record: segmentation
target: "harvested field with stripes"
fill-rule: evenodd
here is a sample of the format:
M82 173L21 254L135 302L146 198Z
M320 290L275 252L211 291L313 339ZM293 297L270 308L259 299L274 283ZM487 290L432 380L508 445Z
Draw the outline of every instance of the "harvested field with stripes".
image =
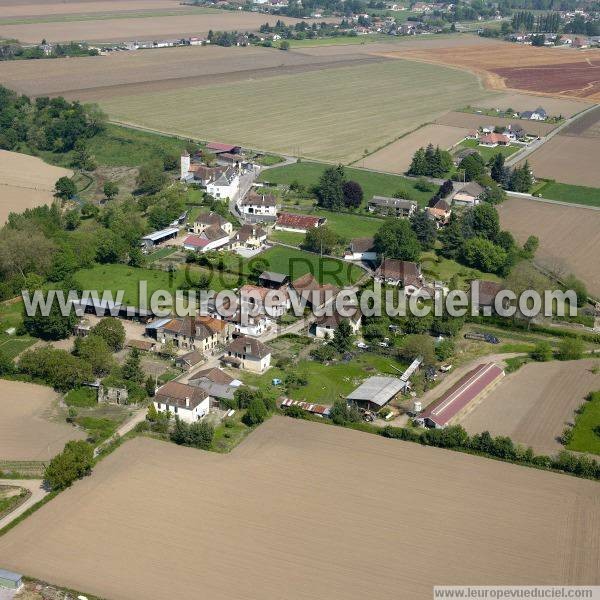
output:
M399 596L416 600L431 599L433 584L503 584L509 581L521 584L600 584L600 541L597 530L600 502L598 483L329 426L274 416L227 456L210 453L143 438L131 440L101 462L90 477L76 483L0 539L0 563L6 568L113 600L184 598L195 588L213 600L248 598L303 600L310 598L395 599ZM160 518L161 508L168 507L169 518Z
M534 363L526 364L516 372L509 375L480 403L460 421L470 434L488 430L493 435L502 435L511 437L514 441L532 447L537 453L553 455L564 448L558 440L565 427L575 421L575 410L583 404L588 393L600 389L600 375L591 371L599 362L590 359L581 361Z

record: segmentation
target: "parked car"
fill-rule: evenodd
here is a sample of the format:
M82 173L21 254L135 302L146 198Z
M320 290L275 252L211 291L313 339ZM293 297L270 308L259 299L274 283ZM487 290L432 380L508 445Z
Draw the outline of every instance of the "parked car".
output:
M439 367L440 372L446 373L450 371L452 369L452 365L450 364L444 364Z
M388 348L389 346L389 344L387 342L383 341L381 342L379 342L379 346L384 348Z
M492 334L479 332L470 332L464 335L465 339L469 339L481 341L484 341L491 344L497 344L501 342L497 337Z
M360 341L356 343L356 345L359 349L366 350L370 347L365 343Z

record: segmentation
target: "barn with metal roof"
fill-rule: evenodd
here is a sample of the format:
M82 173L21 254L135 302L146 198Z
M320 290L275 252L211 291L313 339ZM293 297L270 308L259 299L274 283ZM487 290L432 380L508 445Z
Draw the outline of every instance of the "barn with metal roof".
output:
M347 397L347 401L355 404L362 408L376 411L380 409L393 399L395 396L404 390L406 386L406 382L399 378L393 377L375 376L367 379Z

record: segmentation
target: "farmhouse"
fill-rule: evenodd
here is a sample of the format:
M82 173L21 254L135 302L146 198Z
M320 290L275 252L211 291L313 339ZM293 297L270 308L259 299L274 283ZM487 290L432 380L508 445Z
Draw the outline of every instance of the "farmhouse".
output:
M253 225L244 225L232 236L230 243L230 248L234 249L242 247L250 248L254 249L259 248L267 241L267 232L259 226Z
M168 240L176 238L180 230L176 227L171 227L169 228L154 232L142 237L142 246L147 250L151 249L151 248Z
M347 260L356 261L375 261L377 257L377 254L374 247L374 238L356 238L351 241L348 249L345 254L344 258Z
M207 213L202 213L197 216L192 226L192 233L199 234L211 227L219 227L225 231L230 236L233 232L233 225L219 214L212 212Z
M457 415L465 413L468 407L472 406L473 401L479 398L488 391L505 375L504 370L494 363L486 363L478 366L463 377L441 397L432 403L424 410L418 414L415 420L419 425L435 428L444 428L453 422Z
M280 230L304 233L313 228L323 226L328 220L324 217L319 217L308 215L301 215L283 212L279 214L275 225L275 229Z
M213 368L197 371L191 375L188 382L190 386L199 387L207 392L216 404L221 399L232 400L235 392L242 384L242 382L229 376L229 375L219 368Z
M230 344L226 350L227 354L222 357L222 361L228 364L254 372L261 373L265 371L270 367L271 357L271 352L270 348L258 340L250 337L243 336L236 339Z
M249 220L264 221L275 221L277 218L277 199L272 195L259 195L255 193L249 193L240 204L240 209L243 216Z
M446 224L449 220L451 215L451 206L445 199L437 199L434 197L429 202L426 211L430 217L434 219L438 224L438 226Z
M160 324L156 331L157 339L162 345L171 342L177 348L193 351L197 350L206 354L214 351L219 345L227 343L231 338L234 330L227 322L208 316L197 316L172 319L165 323Z
M469 183L455 194L452 199L454 204L464 206L472 207L480 203L480 196L484 193L484 188L478 183L473 181Z
M227 169L216 179L206 185L207 193L217 199L234 199L239 191L240 178L236 169Z
M377 411L382 408L392 400L405 389L407 383L396 377L376 376L367 379L346 398L347 402L358 406L367 410Z
M545 121L547 118L547 113L541 106L532 111L524 111L519 114L520 118L523 119L539 121Z
M375 213L402 218L409 218L417 210L417 203L410 200L399 198L393 198L381 196L373 196L371 200L368 203L368 210Z
M291 285L293 289L300 297L305 299L307 307L318 308L325 306L334 300L339 292L338 288L331 284L319 284L315 277L310 272L293 281Z
M312 332L317 338L326 339L332 339L339 326L342 321L347 321L351 328L353 335L356 335L360 329L362 318L361 312L357 309L351 317L344 317L340 315L338 311L334 311L332 315L324 315L317 318L312 328Z
M221 248L229 243L230 239L228 234L220 227L214 225L203 230L201 234L197 235L191 235L187 236L183 243L184 249L203 253Z
M277 318L282 316L290 309L290 301L288 293L285 289L278 290L246 284L241 287L239 292L242 311L253 315L266 314L272 317Z
M188 385L173 381L172 380L159 388L156 392L153 403L155 408L158 412L170 412L175 416L188 423L194 423L207 415L210 409L210 401L209 394L201 388Z
M394 259L384 259L381 264L375 272L375 280L392 285L400 285L406 289L406 293L410 295L421 288L423 284L423 277L421 273L420 268L416 263Z

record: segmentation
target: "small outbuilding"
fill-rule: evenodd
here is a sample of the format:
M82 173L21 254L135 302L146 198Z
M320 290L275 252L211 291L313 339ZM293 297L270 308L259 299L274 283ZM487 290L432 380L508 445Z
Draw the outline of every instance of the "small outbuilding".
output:
M23 585L22 575L14 572L3 569L0 569L0 588L6 588L10 590L20 590Z

